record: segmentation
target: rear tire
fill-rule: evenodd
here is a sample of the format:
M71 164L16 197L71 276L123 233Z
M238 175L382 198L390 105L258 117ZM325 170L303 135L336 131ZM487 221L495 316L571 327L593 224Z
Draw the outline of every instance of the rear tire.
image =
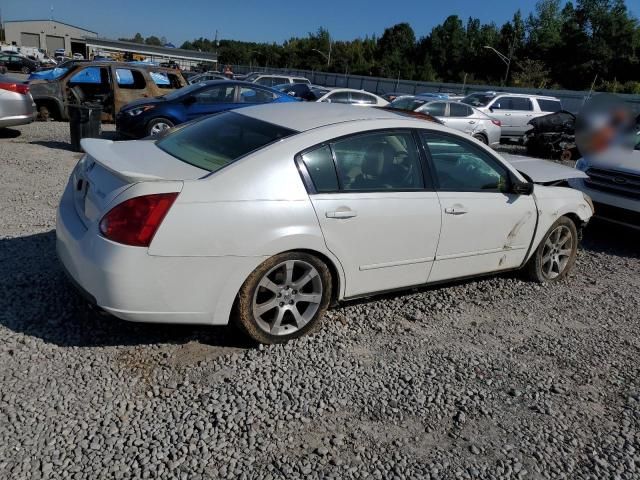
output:
M306 334L318 327L331 299L332 280L330 272L326 264L313 255L300 252L288 252L271 257L255 269L243 284L236 300L234 316L237 324L243 332L257 342L265 344L283 343Z
M25 74L29 74L31 73L31 69L29 67L25 66L23 66L21 70L22 73Z
M543 238L535 252L524 267L524 273L531 280L541 283L551 283L561 281L573 267L577 258L578 232L575 223L567 217L561 217L551 227Z
M175 125L173 122L165 118L160 117L152 120L147 124L147 135L153 137L158 135L162 133Z

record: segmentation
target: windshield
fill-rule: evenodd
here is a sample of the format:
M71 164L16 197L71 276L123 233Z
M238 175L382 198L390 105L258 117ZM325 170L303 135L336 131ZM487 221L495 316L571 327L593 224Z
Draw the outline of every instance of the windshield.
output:
M204 118L204 119L175 130L159 140L156 144L160 149L186 163L213 172L252 152L297 132L286 128L232 112L225 112Z
M462 103L476 107L484 107L495 98L495 95L482 93L475 93L469 95L461 100Z

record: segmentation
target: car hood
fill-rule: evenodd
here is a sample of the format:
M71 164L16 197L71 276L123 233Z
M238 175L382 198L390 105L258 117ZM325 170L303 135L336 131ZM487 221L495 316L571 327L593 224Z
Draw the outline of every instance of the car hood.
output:
M588 166L606 170L611 170L638 175L640 175L640 151L620 148L609 149L601 154L589 156L584 158Z
M587 178L588 176L583 172L574 168L552 161L517 155L503 154L502 156L517 170L535 183L544 184L550 184L572 178Z

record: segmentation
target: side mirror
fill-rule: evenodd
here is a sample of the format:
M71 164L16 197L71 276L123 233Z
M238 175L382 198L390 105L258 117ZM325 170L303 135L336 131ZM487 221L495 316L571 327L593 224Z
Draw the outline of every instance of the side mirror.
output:
M534 190L534 184L531 182L523 182L519 180L514 178L513 180L512 178L511 193L522 195L531 195Z

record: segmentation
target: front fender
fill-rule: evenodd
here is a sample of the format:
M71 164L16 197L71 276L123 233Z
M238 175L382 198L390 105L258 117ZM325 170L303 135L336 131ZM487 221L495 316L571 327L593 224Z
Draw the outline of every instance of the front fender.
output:
M532 255L538 247L544 236L555 222L563 216L576 216L585 226L593 215L593 212L589 204L581 192L569 188L561 187L550 187L539 185L535 185L533 194L536 204L538 212L538 224L527 260Z

